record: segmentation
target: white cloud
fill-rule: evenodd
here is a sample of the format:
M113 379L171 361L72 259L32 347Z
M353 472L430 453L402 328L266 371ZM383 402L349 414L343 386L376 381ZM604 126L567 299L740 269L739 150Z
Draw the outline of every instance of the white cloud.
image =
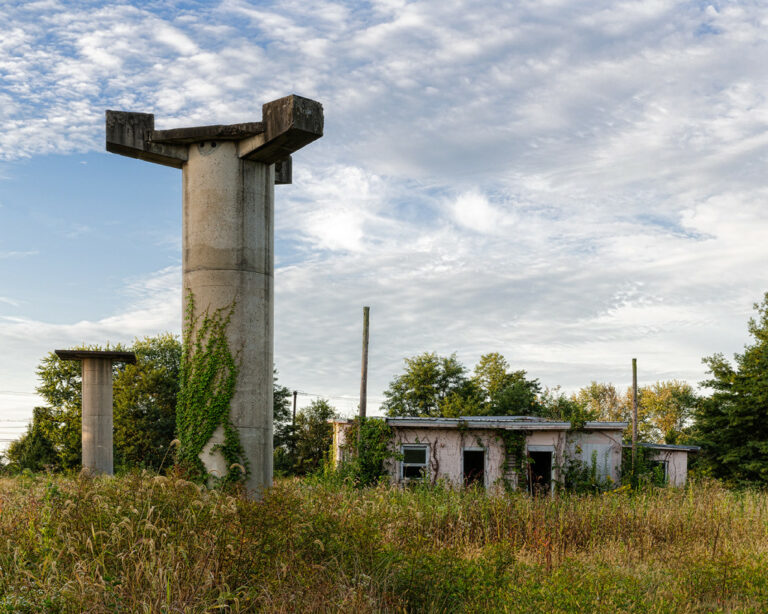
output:
M10 250L8 251L0 251L0 260L11 259L19 259L40 254L38 250L24 250L18 251Z
M740 349L751 304L763 294L766 257L765 160L768 155L768 89L764 76L766 6L740 1L715 7L693 3L537 1L517 4L383 0L358 5L325 0L227 1L199 5L107 5L86 10L71 3L0 5L0 18L10 26L0 41L0 119L0 159L103 149L103 108L155 111L159 127L258 120L262 102L293 92L320 99L326 112L326 136L294 157L295 185L277 188L276 354L283 382L343 396L357 389L360 306L372 304L371 392L381 391L407 355L423 351L457 352L470 365L485 351L498 350L548 384L578 387L591 379L629 381L628 361L636 354L646 377L701 378L700 356ZM0 341L32 336L60 343L146 334L178 320L178 280L167 272L140 286L130 310L94 321L57 326L21 318L0 324Z

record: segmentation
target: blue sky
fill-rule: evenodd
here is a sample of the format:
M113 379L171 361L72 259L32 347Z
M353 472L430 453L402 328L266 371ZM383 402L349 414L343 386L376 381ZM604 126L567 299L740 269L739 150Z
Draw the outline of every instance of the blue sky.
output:
M766 289L766 203L768 7L758 2L577 1L493 2L376 0L356 3L325 0L113 3L44 1L0 4L0 420L27 420L35 403L35 367L46 351L81 343L113 343L180 327L180 172L104 153L104 110L153 111L158 128L260 120L262 103L294 92L324 103L326 136L294 156L294 185L276 187L276 365L286 386L331 397L342 412L354 411L359 375L361 307L371 305L370 391L374 408L404 358L424 351L456 354L470 369L484 352L498 351L544 384L575 390L593 380L629 384L631 357L638 357L641 382L677 378L696 383L705 376L700 359L717 351L730 355L747 343L746 320ZM0 439L8 437L21 423L0 422Z

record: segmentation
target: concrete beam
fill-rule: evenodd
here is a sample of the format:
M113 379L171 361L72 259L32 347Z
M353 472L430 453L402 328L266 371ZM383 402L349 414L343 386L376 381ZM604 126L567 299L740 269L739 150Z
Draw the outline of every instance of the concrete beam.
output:
M154 114L106 110L106 148L109 152L177 168L181 168L183 164L187 159L187 147L178 145L162 143L152 143L150 139L151 135L154 131Z
M261 143L255 138L250 147L239 147L239 154L241 158L272 164L283 160L299 149L319 138L323 135L324 118L322 105L315 101L295 95L292 95L264 104L262 110L262 120L265 130L264 137Z
M112 475L114 471L113 460L113 408L112 367L114 362L136 363L136 358L134 352L66 350L56 350L55 353L63 360L76 360L82 362L82 469L90 473Z

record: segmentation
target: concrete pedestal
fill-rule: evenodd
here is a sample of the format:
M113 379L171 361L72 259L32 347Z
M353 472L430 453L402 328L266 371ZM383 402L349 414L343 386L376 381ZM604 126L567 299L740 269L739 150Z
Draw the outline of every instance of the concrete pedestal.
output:
M114 362L136 363L135 353L130 352L56 350L56 354L63 360L79 360L82 364L82 464L83 470L96 474L112 475L114 471L113 460L113 403L112 370Z

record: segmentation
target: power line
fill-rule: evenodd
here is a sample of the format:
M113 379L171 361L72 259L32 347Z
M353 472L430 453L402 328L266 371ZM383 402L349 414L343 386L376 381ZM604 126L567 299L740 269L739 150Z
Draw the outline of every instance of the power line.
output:
M39 396L37 393L31 392L18 391L0 390L0 395L16 396L20 395L25 396Z

